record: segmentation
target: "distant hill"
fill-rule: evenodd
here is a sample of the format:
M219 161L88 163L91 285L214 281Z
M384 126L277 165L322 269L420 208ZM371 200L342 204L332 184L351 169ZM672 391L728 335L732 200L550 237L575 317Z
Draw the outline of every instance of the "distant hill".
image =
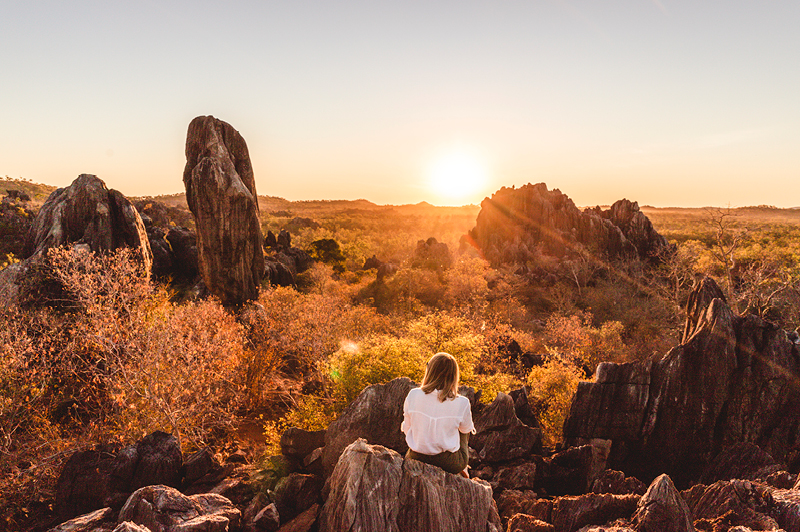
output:
M0 196L4 196L10 190L17 190L26 193L31 198L31 202L35 205L39 205L43 204L52 192L58 188L54 186L36 183L26 179L17 179L6 176L0 179Z

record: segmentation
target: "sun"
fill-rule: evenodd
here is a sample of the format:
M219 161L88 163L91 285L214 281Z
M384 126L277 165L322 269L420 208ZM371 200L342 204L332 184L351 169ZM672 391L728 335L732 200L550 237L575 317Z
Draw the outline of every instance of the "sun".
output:
M474 152L462 149L457 149L443 153L430 164L428 174L429 189L442 200L454 204L461 204L475 201L475 195L486 187L488 180L486 166L481 157Z

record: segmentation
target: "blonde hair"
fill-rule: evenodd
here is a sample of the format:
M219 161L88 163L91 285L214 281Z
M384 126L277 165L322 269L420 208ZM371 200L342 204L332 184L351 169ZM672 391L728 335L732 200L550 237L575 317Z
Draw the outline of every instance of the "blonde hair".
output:
M447 399L453 399L458 396L458 385L460 377L460 372L458 364L454 357L448 353L444 352L439 352L430 358L427 364L421 387L422 391L427 394L435 390L439 390L439 400L442 402Z

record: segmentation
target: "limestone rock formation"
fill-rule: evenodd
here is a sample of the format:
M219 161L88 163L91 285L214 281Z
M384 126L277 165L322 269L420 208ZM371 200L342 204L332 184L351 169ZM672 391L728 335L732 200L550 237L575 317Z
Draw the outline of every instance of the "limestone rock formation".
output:
M541 429L528 426L521 422L516 414L515 401L511 396L499 392L494 401L480 412L475 419L476 434L470 438L470 446L478 452L481 461L493 462L510 460L527 456L534 452L541 452Z
M494 266L510 263L524 263L537 252L560 257L570 256L582 247L608 258L622 258L634 256L644 259L654 259L670 246L665 238L657 233L648 219L638 208L638 204L622 199L605 211L597 208L580 211L571 200L557 189L549 191L544 183L534 185L528 184L518 189L503 187L489 198L484 199L474 227L469 233L469 239Z
M201 275L208 289L227 305L237 305L257 298L259 285L264 273L264 260L255 181L246 143L239 133L228 124L211 116L199 116L189 124L186 145L186 165L183 176L188 204L195 218Z
M634 529L638 532L694 532L690 511L686 503L679 493L668 475L663 474L656 478L648 488L647 492L641 498L633 518Z
M602 525L621 518L630 519L637 509L640 497L636 495L595 494L591 493L579 496L561 497L555 501L552 510L552 522L556 532L571 532L587 525Z
M153 532L170 532L179 530L185 532L204 532L210 530L221 530L237 529L242 513L225 497L215 494L206 494L186 496L174 488L161 485L151 485L142 488L133 493L120 512L118 521L129 521L147 528Z
M49 530L49 532L91 532L99 529L102 525L114 520L115 513L112 508L106 507L77 517L63 523Z
M771 514L776 514L777 509L772 496L773 488L743 480L718 481L710 486L697 485L690 490L684 497L695 520L695 526L699 527L705 524L704 528L719 529L723 522L727 527L738 526L746 526L754 530L776 530L780 528L777 522Z
M81 174L70 186L54 191L41 208L31 227L28 242L28 255L41 256L50 248L65 245L86 245L91 251L100 252L126 247L136 249L149 274L152 262L152 256L144 225L140 216L129 200L116 190L109 190L103 181L91 174Z
M595 437L612 440L609 466L642 479L650 479L665 471L681 486L697 479L709 462L723 450L739 442L753 442L781 462L800 438L800 351L783 330L755 316L735 316L720 296L721 292L710 278L698 283L691 298L683 343L659 359L655 357L643 362L623 364L602 363L598 368L595 382L580 383L563 430L566 440L573 445Z
M182 461L182 455L177 440L171 435L161 432L156 432L116 453L106 446L74 453L65 464L56 484L56 511L61 518L65 519L107 506L119 509L131 493L140 487L152 484L168 484L176 487L180 485Z
M479 480L469 480L415 460L403 460L399 454L382 446L373 446L360 439L347 447L337 463L329 482L330 488L320 517L319 532L350 530L372 531L423 530L430 532L472 532L501 531L501 525L492 496L492 490L488 484Z
M419 240L411 260L412 267L418 268L422 268L440 272L448 269L452 266L453 258L446 243L438 242L435 237L431 237L426 240Z
M329 427L326 433L322 460L326 476L330 475L345 448L359 438L364 438L367 443L381 445L392 449L400 453L405 453L408 448L404 435L400 429L403 418L403 406L407 393L416 386L409 378L397 378L384 385L372 385L366 388Z

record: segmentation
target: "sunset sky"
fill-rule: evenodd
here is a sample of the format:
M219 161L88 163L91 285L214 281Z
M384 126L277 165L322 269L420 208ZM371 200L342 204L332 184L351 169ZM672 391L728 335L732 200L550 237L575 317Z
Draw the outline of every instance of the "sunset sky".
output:
M654 206L757 205L800 206L800 3L796 0L671 0L322 1L72 1L2 0L0 22L0 174L61 186L68 185L79 173L93 173L128 196L181 192L186 128L194 116L211 114L235 126L248 143L259 193L291 199L365 199L381 204L428 202L439 205L477 203L500 187L542 182L567 194L579 205L609 204L623 197Z

